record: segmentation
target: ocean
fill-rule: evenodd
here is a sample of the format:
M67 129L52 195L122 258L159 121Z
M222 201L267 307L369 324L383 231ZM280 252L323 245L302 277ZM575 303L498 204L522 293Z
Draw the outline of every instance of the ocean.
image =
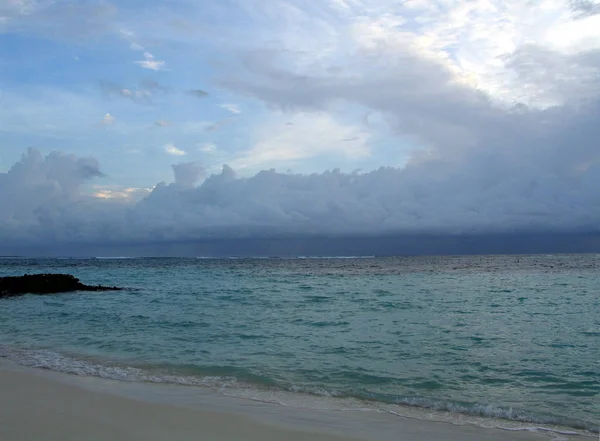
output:
M123 286L125 291L60 294L49 296L30 295L0 300L0 356L21 364L76 374L139 382L157 382L209 387L223 394L314 408L369 409L402 415L435 412L441 420L457 421L472 417L517 429L537 428L586 434L598 433L600 410L600 255L540 255L536 256L479 256L463 257L203 259L126 258L50 259L0 258L0 276L40 273L70 273L86 283Z

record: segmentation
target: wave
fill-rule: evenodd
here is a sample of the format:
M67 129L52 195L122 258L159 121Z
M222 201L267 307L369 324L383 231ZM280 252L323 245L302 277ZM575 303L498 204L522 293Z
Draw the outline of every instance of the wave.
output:
M127 256L97 256L93 258L99 260L115 260L134 259L138 259L137 257Z
M542 431L565 435L596 436L600 428L590 423L547 416L538 416L514 409L475 404L464 404L413 397L397 398L393 401L330 390L316 386L282 385L271 379L254 374L240 368L222 367L200 368L196 366L150 366L137 367L89 359L74 358L46 349L35 350L23 349L0 344L0 358L5 358L23 366L50 370L78 376L88 376L120 381L172 384L187 386L207 387L218 393L229 396L285 406L317 410L362 411L382 412L397 416L446 422L461 425L469 425L515 431Z
M233 377L219 376L204 376L200 377L156 374L137 367L122 365L105 364L90 360L77 359L62 355L50 350L29 350L14 348L4 345L0 345L0 358L6 358L20 365L34 368L45 369L80 376L89 376L112 380L125 381L175 384L212 387L225 387L237 383L237 379Z
M371 255L357 255L355 256L297 256L291 259L373 259L377 256Z

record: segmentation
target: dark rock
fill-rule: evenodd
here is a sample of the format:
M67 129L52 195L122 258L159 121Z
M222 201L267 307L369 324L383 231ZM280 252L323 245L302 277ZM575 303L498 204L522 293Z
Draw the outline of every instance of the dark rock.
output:
M35 274L12 277L0 277L0 298L17 296L29 293L42 295L78 291L111 291L120 290L123 288L102 286L91 286L80 283L80 280L71 275L63 274Z

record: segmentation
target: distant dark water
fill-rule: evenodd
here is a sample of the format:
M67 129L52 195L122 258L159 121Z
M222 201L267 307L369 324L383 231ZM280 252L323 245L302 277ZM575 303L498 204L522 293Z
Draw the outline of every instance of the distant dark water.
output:
M84 283L118 285L134 288L125 292L69 294L46 297L27 296L0 302L0 353L20 362L69 372L123 379L266 389L279 389L333 396L360 398L375 403L398 403L489 416L597 430L600 407L600 255L551 255L547 256L510 256L317 259L0 259L0 276L39 272L66 272L81 278Z

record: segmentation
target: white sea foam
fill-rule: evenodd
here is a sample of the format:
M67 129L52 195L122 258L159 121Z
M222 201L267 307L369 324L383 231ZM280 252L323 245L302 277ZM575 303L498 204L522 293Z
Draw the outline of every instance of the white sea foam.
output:
M11 348L0 344L0 356L24 366L50 370L80 376L90 376L113 380L142 382L163 383L220 388L232 386L238 382L234 377L207 376L182 376L162 374L154 374L139 368L127 366L117 366L100 364L92 361L73 359L49 350L26 350Z
M376 257L373 255L359 255L357 256L300 256L294 257L297 259L372 259Z
M98 256L94 258L96 259L103 260L116 260L129 259L133 259L136 257L126 256L107 256L109 257L103 256Z

